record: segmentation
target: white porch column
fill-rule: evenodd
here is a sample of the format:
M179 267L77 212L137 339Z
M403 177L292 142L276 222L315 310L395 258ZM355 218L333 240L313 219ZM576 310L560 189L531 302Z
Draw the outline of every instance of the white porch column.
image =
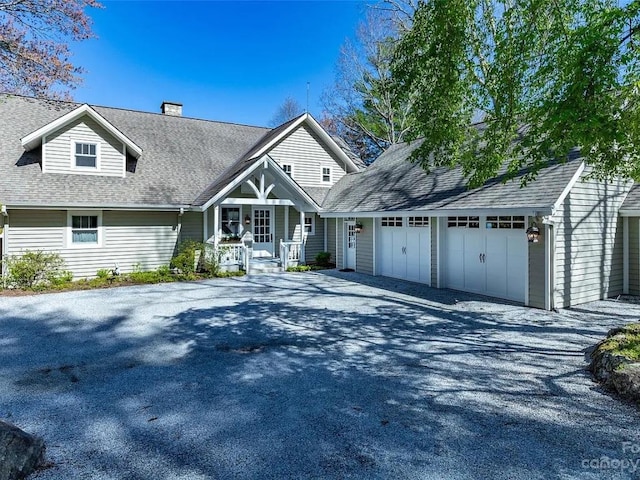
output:
M306 264L305 255L305 212L301 208L300 213L300 233L301 239L300 260L300 264Z
M629 217L624 216L623 219L623 294L629 294Z
M214 237L214 245L217 245L219 241L219 236L220 214L220 208L218 204L214 204L214 217L213 221L214 225L213 227Z
M327 226L328 224L326 216L323 220L324 235L323 242L324 240L323 247L323 251L327 252L328 248L328 237ZM375 234L374 237L375 239ZM375 252L375 247L374 250Z
M206 242L208 239L208 210L204 210L203 213L203 240L201 241Z
M288 205L284 207L284 240L285 242L289 241L289 207Z

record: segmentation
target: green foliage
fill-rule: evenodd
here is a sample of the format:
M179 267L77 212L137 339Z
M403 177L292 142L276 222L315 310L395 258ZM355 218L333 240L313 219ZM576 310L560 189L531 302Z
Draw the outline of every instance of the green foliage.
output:
M46 253L42 251L26 251L22 256L10 256L7 260L6 264L8 269L8 285L14 287L31 289L38 285L42 286L46 286L56 282L59 282L61 278L69 278L69 272L62 272L61 269L65 263L58 253Z
M182 272L186 274L193 273L196 271L195 265L195 254L197 250L204 251L204 247L202 243L191 240L185 240L179 246L177 255L173 257L170 263L170 267L179 269Z
M324 252L319 252L315 257L316 264L320 266L325 266L323 267L329 266L331 257L331 253L330 252L326 252L322 251Z
M286 271L289 272L303 272L312 271L313 267L309 265L299 265L297 266L292 266L288 267Z
M640 180L640 53L630 32L639 29L640 2L628 2L620 5L612 0L540 0L525 2L490 0L433 0L419 3L413 18L413 27L403 37L396 50L392 66L395 88L413 94L415 120L409 136L424 139L412 158L428 170L439 165L460 166L473 187L497 175L506 164L506 179L523 173L523 183L529 182L550 160L564 160L578 147L598 179L620 175ZM472 121L480 117L485 121L481 126L472 125Z
M96 273L97 278L104 280L108 278L111 274L111 271L107 269L99 269Z
M611 336L599 345L598 349L623 356L633 361L640 361L640 323L636 323L634 324L630 324L617 330L615 335Z

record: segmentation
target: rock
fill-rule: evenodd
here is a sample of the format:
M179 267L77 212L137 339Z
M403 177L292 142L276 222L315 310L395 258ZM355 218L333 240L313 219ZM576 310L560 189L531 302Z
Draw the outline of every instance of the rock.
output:
M611 382L616 391L625 398L636 401L640 401L640 363L631 363L616 371L611 376Z
M36 436L27 433L15 426L6 422L0 421L0 480L15 480L22 479L31 474L37 468L43 465L45 448L44 441Z

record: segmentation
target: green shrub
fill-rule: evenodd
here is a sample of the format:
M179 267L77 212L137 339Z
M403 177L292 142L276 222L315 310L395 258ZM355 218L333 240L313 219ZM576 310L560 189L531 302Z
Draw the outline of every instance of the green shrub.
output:
M38 285L49 285L63 274L61 269L65 263L58 253L46 253L42 251L26 251L22 256L11 256L7 259L8 279L8 284L14 287L31 289Z
M203 244L192 240L186 240L181 243L178 249L178 253L173 257L170 263L170 267L179 269L182 272L186 274L193 273L196 271L195 260L195 254L196 250L204 251Z
M296 266L292 266L287 268L287 272L305 272L313 270L312 266L308 265L300 265Z
M320 266L325 266L323 267L329 266L331 257L331 253L329 252L323 251L318 253L315 257L316 264Z
M158 267L157 271L160 277L164 277L162 278L168 277L170 278L172 274L171 269L169 265L160 265L162 266Z
M96 273L97 278L104 280L108 278L111 274L111 271L107 269L99 269Z
M66 286L72 283L73 279L73 272L66 270L64 270L55 275L50 278L51 285L56 286Z

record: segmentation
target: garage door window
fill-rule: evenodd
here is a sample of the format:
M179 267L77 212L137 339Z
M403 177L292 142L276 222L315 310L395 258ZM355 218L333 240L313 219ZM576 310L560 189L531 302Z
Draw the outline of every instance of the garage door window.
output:
M429 217L409 217L408 220L408 226L411 227L425 227L429 226Z
M458 217L448 217L448 227L459 228L473 228L478 229L480 224L478 216L462 216Z
M525 229L525 220L524 216L487 216L486 227L488 229Z
M401 217L382 217L381 222L381 226L386 227L402 227L403 225L403 218Z

